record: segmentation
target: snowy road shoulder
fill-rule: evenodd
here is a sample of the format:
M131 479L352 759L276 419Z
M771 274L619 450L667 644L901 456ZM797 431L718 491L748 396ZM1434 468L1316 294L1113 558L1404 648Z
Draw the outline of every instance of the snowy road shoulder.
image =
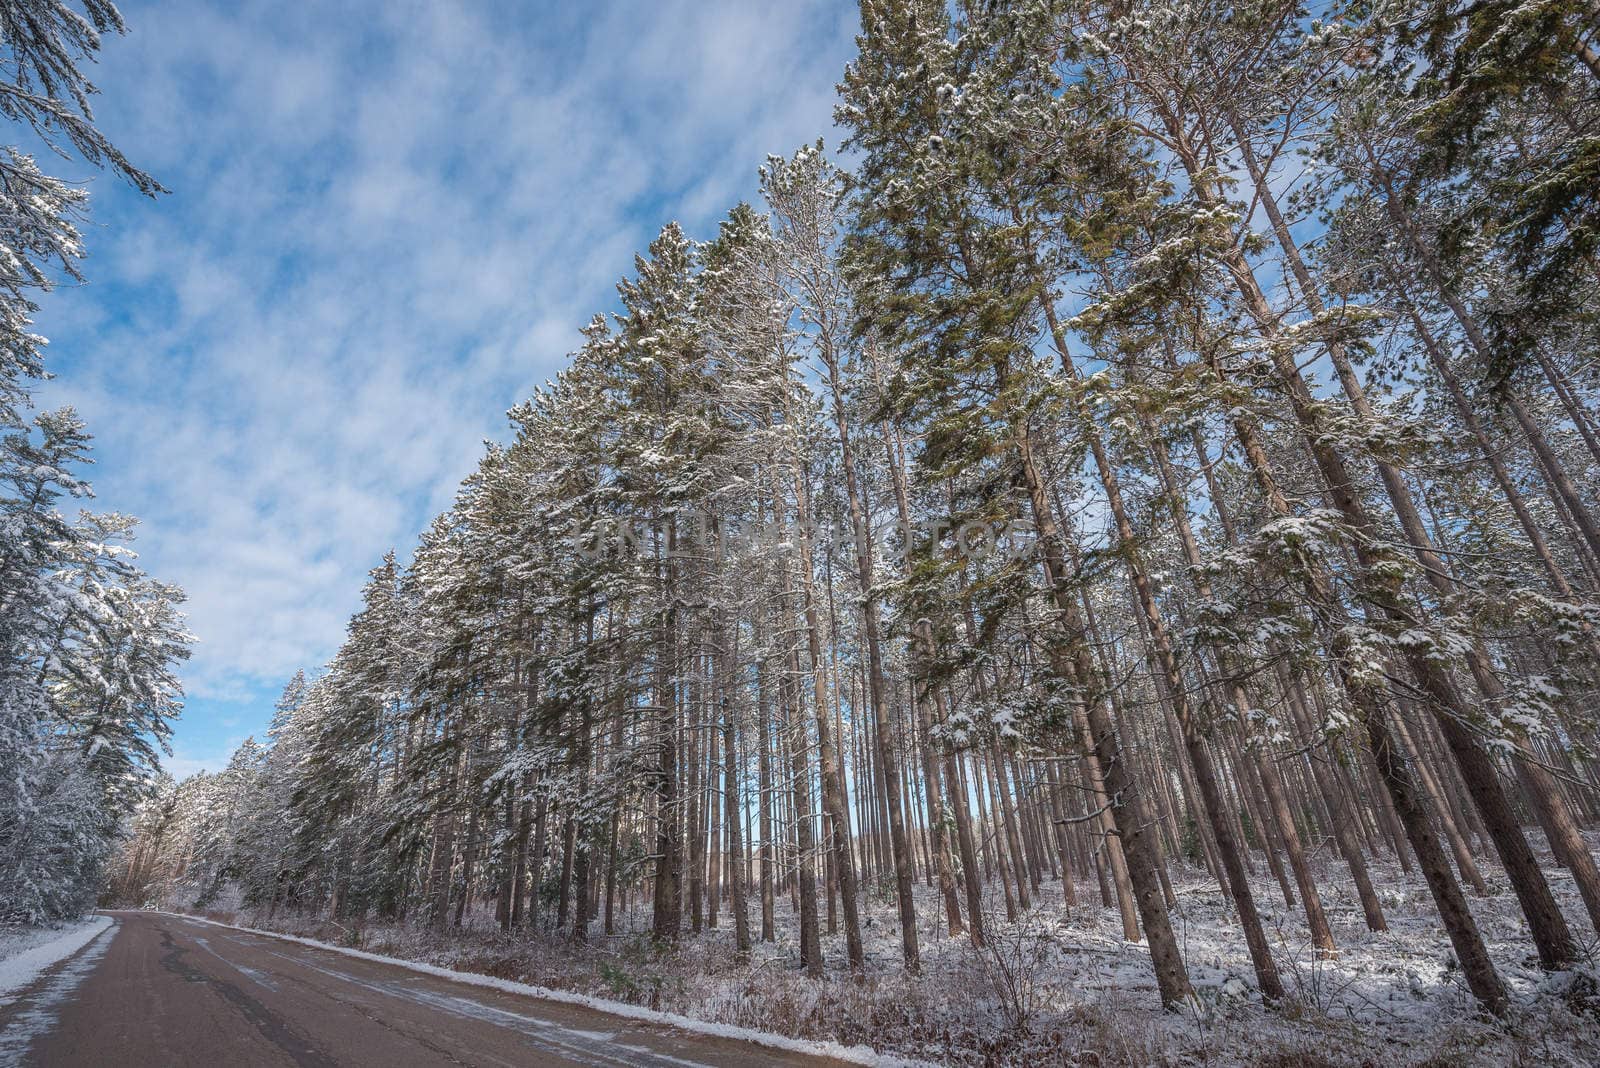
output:
M0 1005L6 1004L15 993L32 984L45 970L76 953L114 925L115 921L110 916L96 915L58 931L40 933L45 940L26 939L18 951L0 958ZM0 953L6 949L0 945Z
M817 1056L877 1068L922 1068L927 1062L882 1054L864 1046L844 1046L832 1041L800 1039L702 1020L558 990L376 954L293 935L235 925L181 913L163 913L179 919L281 940L457 982L586 1008L624 1018L670 1027L702 1035L738 1040L774 1049Z

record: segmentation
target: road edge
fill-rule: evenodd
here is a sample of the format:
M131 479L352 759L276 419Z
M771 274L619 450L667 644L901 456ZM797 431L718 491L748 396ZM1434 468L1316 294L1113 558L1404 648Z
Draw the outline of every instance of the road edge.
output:
M0 960L0 999L10 999L36 982L44 972L82 951L116 924L112 917L97 912L49 941L38 944Z
M773 1049L829 1058L870 1068L934 1068L932 1063L879 1052L863 1045L847 1046L828 1040L801 1039L727 1024L722 1024L571 992L367 952L305 937L224 922L180 912L148 910L156 914L277 939L377 963L381 963L456 982L581 1007L632 1020L666 1026L707 1036L743 1041Z

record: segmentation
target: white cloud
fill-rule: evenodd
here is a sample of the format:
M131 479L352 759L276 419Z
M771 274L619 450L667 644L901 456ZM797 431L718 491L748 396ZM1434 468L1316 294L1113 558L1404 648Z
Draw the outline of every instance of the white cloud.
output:
M708 237L723 209L753 192L753 171L767 152L786 152L828 130L832 88L850 51L854 4L762 5L722 0L507 12L481 4L126 6L132 36L110 42L96 79L107 95L98 117L123 148L175 191L155 205L97 178L88 286L51 296L42 318L61 377L44 399L78 404L101 441L101 502L145 517L140 552L152 571L189 589L191 628L203 639L185 676L192 694L220 699L247 694L324 660L338 643L366 571L391 544L404 550L474 464L482 437L503 432L502 412L560 366L589 315L612 304L613 284L662 222L675 217ZM215 762L222 748L180 749L175 769Z

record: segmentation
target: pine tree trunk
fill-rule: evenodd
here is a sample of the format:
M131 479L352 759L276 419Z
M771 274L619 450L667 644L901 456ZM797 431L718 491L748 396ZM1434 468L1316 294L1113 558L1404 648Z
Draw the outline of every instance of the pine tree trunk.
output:
M953 749L946 748L943 756L945 779L951 786L951 805L955 817L957 845L962 867L962 877L965 890L969 936L975 948L982 948L985 944L985 921L982 910L982 892L981 869L975 844L966 783L959 770L957 755ZM943 691L936 686L933 691L939 722L943 723L948 720Z
M471 893L475 859L477 852L477 842L479 819L479 808L474 804L470 809L466 835L467 843L463 858L462 891L456 903L452 926L458 929L462 926L466 907Z
M677 653L676 608L669 605L662 613L655 638L654 688L656 746L658 755L654 778L656 804L655 877L652 924L652 936L656 942L676 941L680 932L682 866L679 829L680 814L677 725L677 701L674 681ZM671 589L673 565L670 559L676 550L675 528L670 522L667 529L667 559L659 561L665 588Z
M1341 854L1350 872L1363 908L1365 921L1371 931L1386 931L1388 926L1372 882L1361 847L1351 826L1351 805L1335 776L1325 765L1325 760L1312 752L1307 752L1313 776L1319 790L1330 809L1332 831ZM1295 719L1303 736L1309 738L1317 736L1300 694L1285 688L1291 716Z
M1532 925L1547 967L1558 967L1575 958L1576 948L1548 890L1539 893L1544 880L1508 806L1487 756L1446 706L1439 719L1446 741L1459 762L1469 791L1487 823ZM1445 564L1438 556L1402 476L1395 467L1380 460L1376 464L1397 517L1429 583L1438 591L1447 614L1453 614L1456 590ZM1301 257L1274 194L1235 115L1227 114L1258 196L1310 311L1317 316L1326 311L1317 287ZM1573 850L1583 871L1579 885L1587 884L1585 899L1600 905L1600 875L1559 796L1536 779L1536 772L1522 773L1531 799L1558 852ZM1340 342L1324 343L1347 397L1359 415L1369 420L1376 416ZM1409 245L1421 256L1442 292L1448 291L1431 252L1417 239L1383 175L1389 216L1404 229ZM1502 381L1501 392L1547 468L1566 476L1521 404ZM1493 702L1504 694L1480 645L1469 653L1469 664L1485 698ZM1428 338L1424 343L1437 370L1453 379L1445 360ZM1482 435L1470 410L1461 405L1459 384L1447 383L1483 445ZM1451 292L1445 298L1466 328L1468 315ZM1432 693L1445 693L1448 681L1437 677L1428 688ZM1502 479L1504 473L1490 448L1484 452ZM1545 552L1542 557L1559 585L1562 579ZM1568 481L1562 491L1563 497L1576 496ZM1591 914L1600 926L1600 915L1591 904ZM1600 554L1600 538L1590 542Z
M1505 992L1459 887L1428 824L1427 815L1402 759L1397 755L1378 697L1368 692L1352 657L1347 629L1334 624L1329 642L1333 665L1373 748L1379 776L1391 801L1393 811L1415 853L1473 991L1491 1011L1502 1012L1505 1006ZM1288 516L1289 506L1277 487L1259 440L1243 415L1234 415L1230 420L1255 480L1274 515ZM1304 579L1310 603L1331 624L1342 623L1343 614L1325 575L1313 570ZM1298 374L1285 379L1296 408L1305 408L1304 382L1297 393L1293 386ZM1223 375L1213 356L1213 370ZM1348 480L1341 480L1342 487L1348 490Z
M1161 864L1157 843L1151 839L1147 811L1121 750L1103 679L1099 680L1081 641L1069 652L1053 642L1052 656L1055 670L1089 699L1074 700L1075 712L1103 782L1105 795L1148 941L1163 1004L1172 1009L1193 995L1166 908L1159 870ZM1064 573L1058 531L1026 438L1014 431L1013 439L1043 553L1046 587L1053 595L1069 632L1083 633L1077 609L1063 582Z
M1117 530L1118 546L1134 588L1157 664L1165 680L1166 695L1179 724L1206 810L1213 815L1212 830L1219 848L1263 996L1269 1000L1280 1000L1284 992L1244 869L1239 846L1226 819L1215 817L1223 811L1215 768L1186 695L1186 689L1165 624L1137 547L1137 539L1126 511L1118 479L1098 431L1088 414L1080 410L1074 415L1088 444ZM1066 339L1047 298L1040 302L1065 376L1076 380L1076 371L1066 346Z
M1050 808L1048 813L1059 858L1064 904L1068 909L1075 908L1077 902L1070 834L1068 830L1066 809L1063 798L1064 784L1058 772L1054 761L1047 761L1045 765L1046 776L1050 791Z
M1300 837L1274 772L1258 751L1259 772L1269 803L1282 829L1284 842L1302 899L1313 943L1322 957L1335 954L1336 947ZM1199 551L1165 446L1147 420L1147 441L1166 490L1166 495L1195 590L1204 599L1211 599L1213 593L1201 562ZM1224 684L1240 724L1248 727L1251 721L1249 700L1231 667L1225 650L1219 650L1217 656L1224 675Z
M945 905L948 933L953 936L964 930L951 860L939 765L935 757L928 706L929 699L937 700L931 691L919 699L913 679L907 685L917 720L920 755L922 759L930 835L930 847L936 864L940 893ZM885 420L881 425L883 442L901 528L909 534L912 528L903 462L897 454L898 441L889 423ZM931 626L925 619L917 625L914 643L920 643L924 656L933 656ZM958 802L965 813L965 798Z
M1544 963L1552 968L1573 959L1577 949L1519 827L1511 817L1502 790L1480 746L1455 719L1465 709L1457 690L1438 664L1421 652L1408 648L1405 659L1430 700L1453 753L1517 891ZM1408 627L1413 622L1400 602L1397 581L1380 579L1376 533L1343 462L1322 436L1313 398L1290 354L1278 347L1269 347L1268 352L1336 508L1361 538L1353 545L1357 561L1367 577L1362 594L1392 624ZM1276 331L1275 321L1239 249L1230 247L1223 259L1254 319L1269 336Z
M737 862L742 855L740 812L742 796L740 788L736 756L733 712L728 696L721 699L723 721L722 726L724 752L723 756L725 772L723 785L728 833L728 855L730 859L728 878L734 923L736 951L742 956L747 955L750 949L749 923L746 905L746 884Z
M758 801L760 836L759 865L761 916L761 941L769 943L775 941L775 877L773 795L771 718L766 660L764 655L757 660L756 666L758 741ZM759 617L754 634L757 650L764 650Z
M820 630L814 585L809 498L796 449L790 449L790 463L796 503L795 521L798 529L799 552L796 566L800 578L804 626L810 663L824 809L838 877L846 935L848 959L853 970L864 966L864 956L858 911L858 897L841 765L832 734L821 650Z
M800 919L800 955L808 976L815 978L822 977L824 966L820 943L819 919L816 896L815 852L810 794L810 772L806 756L807 748L801 698L794 680L801 675L797 651L791 648L789 674L781 688L785 695L786 720L790 734L791 783L796 844L798 911Z

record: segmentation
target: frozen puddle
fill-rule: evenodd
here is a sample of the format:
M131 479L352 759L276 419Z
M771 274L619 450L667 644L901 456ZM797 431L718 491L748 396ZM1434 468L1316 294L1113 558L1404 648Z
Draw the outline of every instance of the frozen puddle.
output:
M0 1006L21 1000L23 1005L0 1034L0 1064L17 1064L34 1039L49 1032L55 1025L58 1010L87 975L91 973L104 955L112 940L106 933L115 929L115 921L109 921L99 926L89 938L87 946L45 981L42 987L26 999L0 999Z

